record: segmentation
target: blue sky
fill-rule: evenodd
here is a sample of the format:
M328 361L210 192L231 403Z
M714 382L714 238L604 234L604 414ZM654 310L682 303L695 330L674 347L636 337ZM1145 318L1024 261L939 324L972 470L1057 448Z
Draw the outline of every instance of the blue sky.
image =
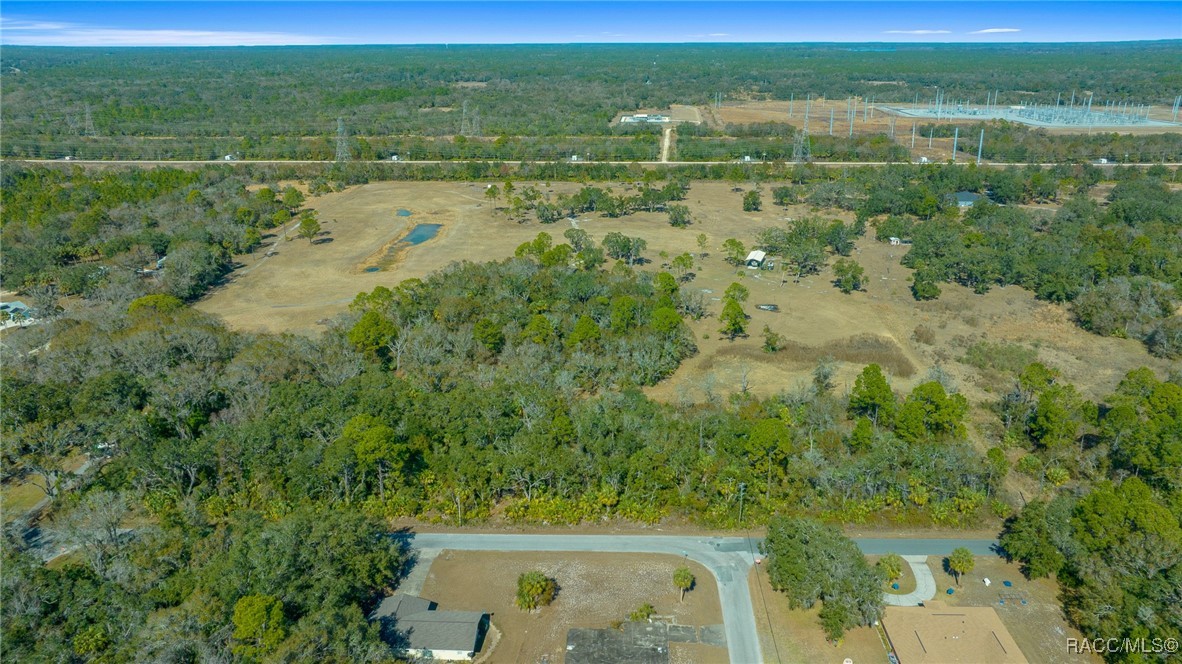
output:
M127 46L329 44L741 42L1041 42L1182 39L1182 2L1125 1L941 2L842 1L836 2L577 2L341 2L276 0L265 2L206 1L202 2L5 2L0 9L0 43L85 46Z

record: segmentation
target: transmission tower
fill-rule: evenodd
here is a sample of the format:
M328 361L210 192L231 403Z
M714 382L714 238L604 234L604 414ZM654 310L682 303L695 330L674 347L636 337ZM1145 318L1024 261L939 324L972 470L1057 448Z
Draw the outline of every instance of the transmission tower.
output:
M337 141L335 162L348 162L351 158L348 137L343 118L338 118L337 127Z
M793 153L793 161L797 163L811 162L812 158L811 153L810 141L807 128L796 133L794 142Z
M85 136L92 136L96 135L93 123L91 108L90 104L85 104L83 134Z

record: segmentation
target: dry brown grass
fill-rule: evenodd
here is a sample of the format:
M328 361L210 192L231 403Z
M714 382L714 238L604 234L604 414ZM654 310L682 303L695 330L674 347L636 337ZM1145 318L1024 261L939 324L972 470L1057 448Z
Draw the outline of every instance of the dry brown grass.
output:
M717 625L723 623L715 579L705 568L672 555L534 552L508 553L443 551L432 564L420 595L438 603L441 609L490 611L492 622L502 633L498 644L485 661L492 663L561 662L568 630L575 627L607 628L612 621L626 618L628 613L647 601L655 607L657 616L668 616L681 625ZM536 568L557 581L560 591L551 605L533 613L522 612L513 605L518 574ZM678 661L727 662L726 649L698 644L681 652L695 657ZM672 581L673 570L684 565L690 567L698 582L682 603Z
M906 393L938 363L955 379L972 404L995 399L979 369L961 363L967 338L1039 346L1039 357L1092 399L1108 395L1128 370L1145 365L1165 374L1167 362L1151 357L1136 340L1097 337L1080 329L1063 306L1037 301L1031 293L1012 286L977 295L960 286L945 284L940 300L916 303L909 292L909 270L899 264L907 249L860 238L853 256L866 270L865 291L843 296L832 284L829 268L796 283L783 281L778 273L737 270L723 261L720 246L730 237L752 246L759 231L812 213L852 222L852 214L842 211L768 205L759 213L744 213L732 183L694 182L686 201L695 223L685 230L669 227L665 213L641 213L618 219L583 214L576 224L597 240L613 230L647 240L650 263L638 269L657 272L661 254L697 253L696 235L707 235L709 256L696 261L695 277L681 288L702 292L709 316L688 323L700 349L670 379L645 390L651 397L668 402L705 400L707 385L716 397L741 389L744 378L751 393L766 397L811 381L811 371L824 356L837 359L836 392L848 390L865 363L876 362L891 374L895 390ZM334 241L314 246L302 241L278 242L278 254L262 261L263 250L241 260L246 266L232 274L230 282L197 305L219 315L237 329L312 333L317 322L344 312L356 293L426 275L456 260L498 260L512 255L515 248L544 230L558 240L572 224L565 220L555 224L520 223L490 209L481 184L390 182L365 185L310 200ZM729 341L718 336L722 292L734 281L750 288L748 338ZM444 223L438 237L419 246L398 249L392 258L382 247L393 246L415 223ZM786 349L774 354L762 353L760 333L765 324L788 341ZM577 183L536 184L553 193L578 191ZM778 304L780 312L757 310L759 303ZM407 219L393 216L401 206L415 213ZM368 265L384 266L384 271L365 273ZM627 185L610 185L618 193Z

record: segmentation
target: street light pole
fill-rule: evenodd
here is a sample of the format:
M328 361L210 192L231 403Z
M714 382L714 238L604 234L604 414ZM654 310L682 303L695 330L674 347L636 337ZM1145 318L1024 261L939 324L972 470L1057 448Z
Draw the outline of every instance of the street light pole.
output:
M742 526L743 518L743 513L745 490L745 483L739 483L740 495L740 506L739 521L739 525Z

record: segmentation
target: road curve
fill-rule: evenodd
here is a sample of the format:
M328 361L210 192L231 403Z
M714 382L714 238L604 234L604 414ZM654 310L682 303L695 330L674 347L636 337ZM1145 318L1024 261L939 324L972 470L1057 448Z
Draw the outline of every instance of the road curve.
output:
M759 664L763 661L748 583L748 578L760 539L736 537L582 535L478 534L412 533L398 536L414 548L426 550L540 551L624 553L653 553L687 557L704 566L714 575L718 588L730 661L734 664ZM996 542L989 540L937 539L855 539L866 554L895 552L905 555L945 555L958 546L965 546L980 556L994 553Z

